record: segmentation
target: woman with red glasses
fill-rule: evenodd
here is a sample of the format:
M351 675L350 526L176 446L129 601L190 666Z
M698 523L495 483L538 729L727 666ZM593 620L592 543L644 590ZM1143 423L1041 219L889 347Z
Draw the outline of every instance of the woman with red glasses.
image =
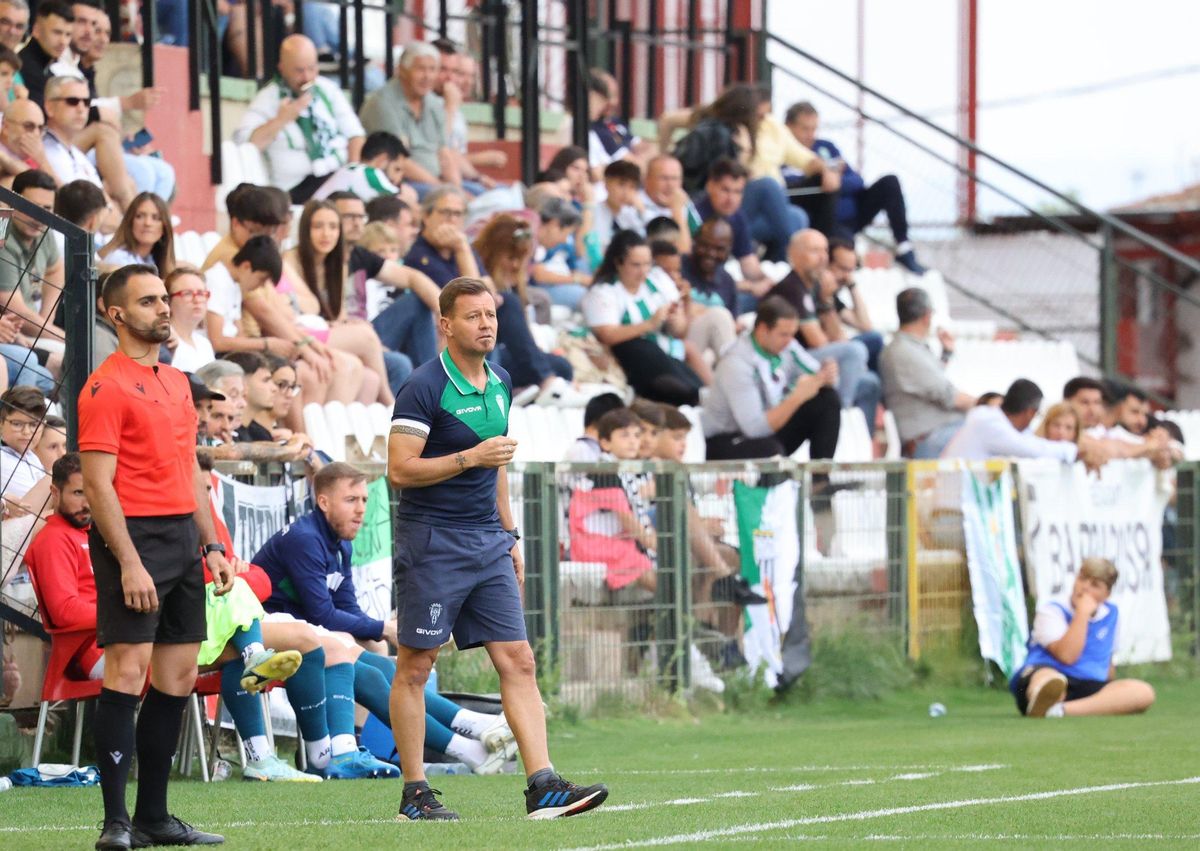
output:
M109 271L131 264L143 264L156 268L160 277L167 277L174 269L173 232L170 213L166 203L158 196L148 191L136 196L127 209L113 237L98 253L100 271Z
M210 340L198 330L205 320L209 295L204 277L193 268L182 266L175 269L165 277L165 283L170 299L172 332L177 341L171 364L181 371L193 372L216 359Z

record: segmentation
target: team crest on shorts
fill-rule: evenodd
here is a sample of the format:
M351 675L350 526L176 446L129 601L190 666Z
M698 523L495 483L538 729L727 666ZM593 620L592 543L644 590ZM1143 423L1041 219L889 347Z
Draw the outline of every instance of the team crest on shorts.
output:
M430 605L429 610L431 625L436 625L442 612L442 605L439 603L434 603Z

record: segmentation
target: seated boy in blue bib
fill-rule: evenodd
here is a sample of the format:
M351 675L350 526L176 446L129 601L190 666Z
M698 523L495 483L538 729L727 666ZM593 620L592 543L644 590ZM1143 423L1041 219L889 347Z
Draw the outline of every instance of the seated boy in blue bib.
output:
M1118 575L1115 565L1107 559L1092 557L1081 562L1069 599L1048 602L1037 608L1026 661L1009 683L1019 710L1028 717L1048 717L1133 714L1146 711L1156 699L1150 684L1134 679L1116 679L1112 658L1117 645L1118 611L1108 600Z

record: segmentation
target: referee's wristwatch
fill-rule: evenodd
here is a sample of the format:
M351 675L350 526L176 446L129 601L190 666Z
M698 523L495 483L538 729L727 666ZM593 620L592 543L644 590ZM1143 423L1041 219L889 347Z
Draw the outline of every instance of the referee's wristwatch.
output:
M521 540L521 536L519 531L519 527L515 527L510 530L505 530L517 541Z
M225 545L218 542L216 543L210 543L205 545L202 550L204 555L206 556L214 552L219 553L223 556L227 554Z

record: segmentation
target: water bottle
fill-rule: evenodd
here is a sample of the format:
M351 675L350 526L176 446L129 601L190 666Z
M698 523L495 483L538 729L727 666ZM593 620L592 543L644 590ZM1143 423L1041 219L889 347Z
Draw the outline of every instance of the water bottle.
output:
M13 786L12 780L6 776L0 776L0 792L6 791L12 788Z
M223 759L218 759L213 769L211 776L212 782L226 781L233 773L232 765L227 761Z

